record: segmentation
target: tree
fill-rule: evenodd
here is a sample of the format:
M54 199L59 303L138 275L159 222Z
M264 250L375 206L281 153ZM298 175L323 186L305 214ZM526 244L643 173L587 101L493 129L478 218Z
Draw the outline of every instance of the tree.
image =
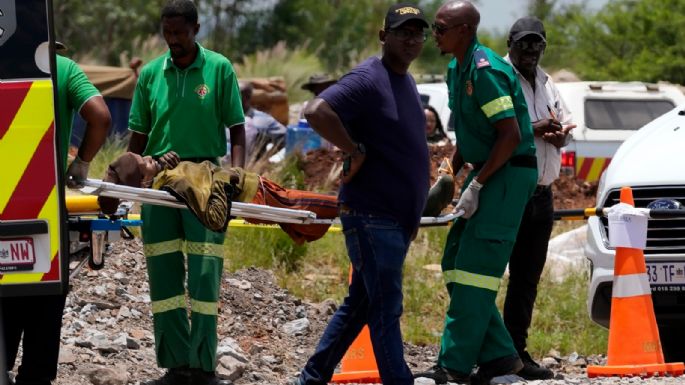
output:
M685 15L685 2L678 0L623 0L609 3L595 16L592 24L586 23L579 29L576 41L578 53L585 59L578 62L578 70L584 77L603 80L638 80L652 82L663 80L680 84L685 83Z
M84 56L89 56L95 58L102 64L119 65L121 52L135 52L136 44L159 31L160 12L165 0L150 0L142 1L120 0L99 1L83 0L54 0L54 9L55 32L57 39L65 43L70 49L71 55L78 59Z
M248 0L195 0L200 14L201 32L198 37L205 43L208 48L221 53L232 59L238 58L247 53L253 52L258 48L264 47L259 37L265 27L267 18L271 11L271 6L262 1Z
M261 15L254 14L247 18L252 21L242 24L237 31L239 38L233 48L242 54L249 53L271 47L280 41L286 42L289 47L305 47L320 58L329 72L343 72L372 54L379 52L378 31L383 27L383 19L388 7L397 0L278 0L271 10L262 10ZM419 60L421 69L444 71L445 59L441 57L430 38L424 48L424 52ZM424 0L419 2L426 13L429 23L442 0Z
M618 0L609 2L595 14L588 11L584 3L565 6L557 9L556 1L532 0L529 9L542 17L546 27L549 43L543 61L544 66L552 69L567 68L579 74L583 79L656 82L661 80L681 84L685 83L685 47L682 43L685 39L685 2L678 0Z
M335 71L357 63L367 48L377 47L377 33L382 27L383 17L392 0L358 0L354 1L336 0L281 0L274 8L270 21L265 31L265 45L270 46L281 40L286 41L289 46L297 46L305 44L312 50L316 51L329 71Z

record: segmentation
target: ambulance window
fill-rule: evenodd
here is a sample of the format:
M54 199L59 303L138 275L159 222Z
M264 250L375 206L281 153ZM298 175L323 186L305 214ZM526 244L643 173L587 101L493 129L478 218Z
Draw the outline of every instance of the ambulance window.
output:
M637 100L633 99L627 100L593 99L589 99L585 101L585 123L588 128L607 130L613 129L620 130L636 130L674 108L674 104L669 100Z

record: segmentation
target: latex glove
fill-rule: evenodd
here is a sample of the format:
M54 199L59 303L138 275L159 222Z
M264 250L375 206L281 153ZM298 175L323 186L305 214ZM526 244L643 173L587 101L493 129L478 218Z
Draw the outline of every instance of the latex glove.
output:
M66 184L68 188L74 189L78 189L84 186L83 182L87 179L89 167L89 163L82 160L77 156L72 162L69 166L66 173Z
M459 200L454 210L455 213L463 209L464 213L462 217L468 219L475 213L478 208L479 200L479 193L483 185L477 181L475 176L461 195Z

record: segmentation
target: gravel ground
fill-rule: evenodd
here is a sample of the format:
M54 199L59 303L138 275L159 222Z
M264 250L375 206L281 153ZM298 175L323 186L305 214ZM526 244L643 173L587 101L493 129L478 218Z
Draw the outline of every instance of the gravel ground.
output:
M65 311L58 377L54 385L136 385L142 380L157 377L163 373L156 365L144 258L140 240L114 242L105 269L98 271L81 271L72 282L72 288ZM247 269L223 276L219 320L219 363L217 371L222 377L230 379L237 385L253 384L260 385L283 384L298 372L312 352L328 320L337 306L331 299L318 304L304 302L277 286L271 271L257 269ZM685 384L685 377L587 379L585 372L586 365L603 365L606 357L573 353L566 357L552 350L541 362L555 371L556 379L544 381L530 381L526 384ZM431 367L435 361L438 347L405 344L405 356L412 371L420 371ZM498 383L526 383L518 377L499 378ZM418 379L415 385L431 385L433 380Z

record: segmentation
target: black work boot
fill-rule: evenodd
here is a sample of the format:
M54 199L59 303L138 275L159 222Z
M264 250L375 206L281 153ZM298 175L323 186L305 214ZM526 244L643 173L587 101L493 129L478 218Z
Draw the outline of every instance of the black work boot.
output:
M518 355L510 355L502 357L480 364L477 372L470 376L470 381L471 385L489 385L492 378L512 374L516 374L523 368L523 364Z
M191 373L190 369L183 367L185 368L174 368L168 369L166 373L160 378L141 382L141 385L191 385Z
M516 374L519 376L527 380L545 380L554 378L554 373L548 368L542 366L535 362L527 351L523 351L525 352L520 353L520 358L523 363L523 368Z
M433 380L438 385L442 385L448 382L460 384L469 384L469 374L451 370L440 366L436 365L426 371L417 373L412 376L415 378L428 378Z
M206 372L199 368L191 368L192 375L190 385L232 385L232 381L222 379L216 376L216 374L214 371L210 372Z

